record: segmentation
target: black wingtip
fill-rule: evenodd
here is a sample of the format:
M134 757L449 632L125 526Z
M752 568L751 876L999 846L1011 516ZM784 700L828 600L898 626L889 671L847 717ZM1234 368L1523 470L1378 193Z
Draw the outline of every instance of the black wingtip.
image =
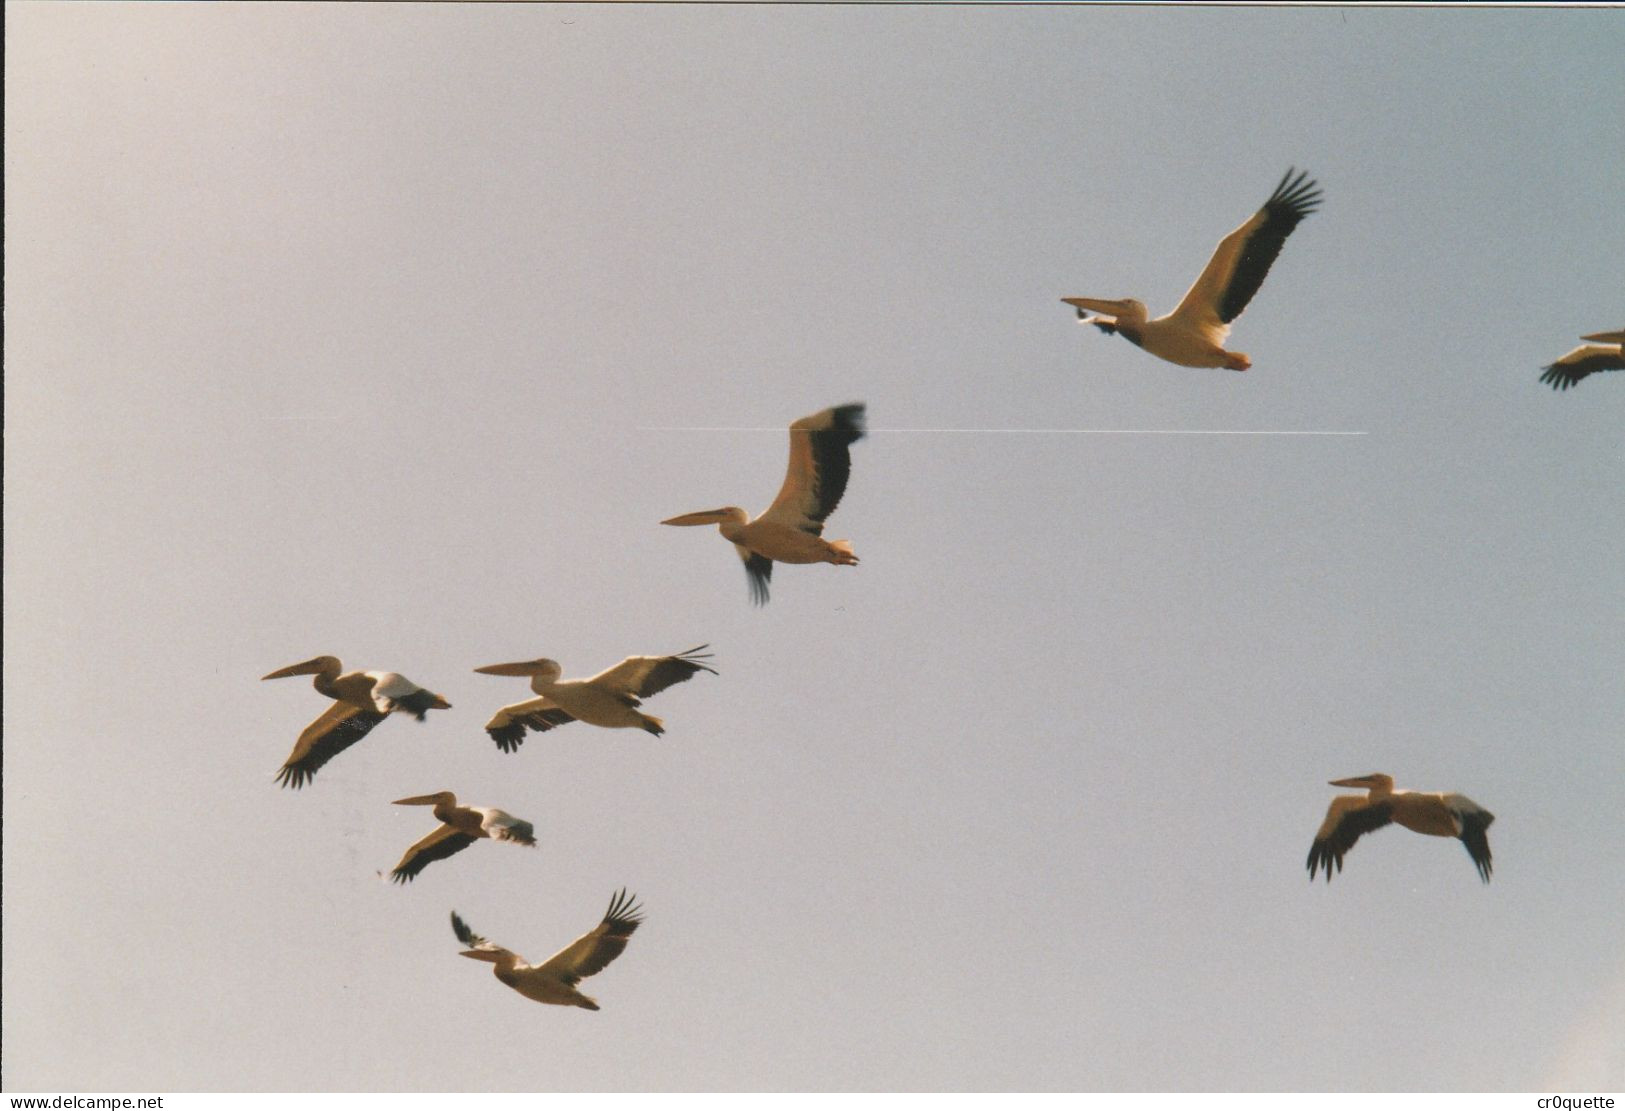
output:
M866 434L866 404L859 402L845 404L834 407L832 411L832 431L847 434L846 443L856 442Z
M505 753L512 753L518 751L524 740L524 730L522 726L506 726L486 730L488 734L500 750Z

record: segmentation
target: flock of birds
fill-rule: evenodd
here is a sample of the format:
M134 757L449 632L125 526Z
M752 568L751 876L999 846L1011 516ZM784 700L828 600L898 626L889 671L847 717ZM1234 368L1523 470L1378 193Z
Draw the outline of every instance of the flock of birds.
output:
M1249 356L1223 349L1231 326L1256 293L1294 228L1320 204L1321 192L1307 175L1289 170L1262 208L1220 242L1210 261L1174 311L1151 320L1143 303L1133 299L1063 298L1084 322L1124 338L1165 361L1188 367L1248 370ZM745 565L752 603L767 603L774 563L855 565L859 562L848 540L824 540L823 525L845 492L850 472L850 446L864 435L865 406L846 403L798 420L791 425L788 473L774 502L755 520L735 505L680 515L660 522L673 527L715 524ZM641 710L643 700L711 668L705 644L669 656L632 656L590 678L565 680L559 663L547 658L477 667L481 674L529 679L534 698L500 707L484 728L503 753L517 752L529 731L545 732L576 720L604 728L632 728L660 736L664 723ZM1311 881L1322 871L1328 881L1359 837L1393 822L1419 833L1462 840L1479 876L1488 883L1492 861L1486 833L1494 815L1461 794L1395 790L1391 776L1376 773L1329 783L1368 792L1334 797L1310 849L1307 865ZM430 710L451 708L446 699L393 672L344 672L337 657L321 656L271 672L265 679L307 675L333 704L303 731L276 778L283 787L302 788L326 764L394 713L410 713L422 722ZM598 1010L597 1003L577 990L580 980L602 970L621 953L642 920L639 905L623 888L615 894L599 924L553 956L536 965L474 933L454 910L450 920L464 957L492 963L495 977L531 1000ZM389 879L408 884L429 864L450 857L483 839L535 846L534 826L499 809L462 806L450 790L396 800L396 805L431 806L440 826L406 850ZM1594 372L1625 369L1625 330L1582 336L1602 346L1581 346L1546 368L1541 380L1563 391Z

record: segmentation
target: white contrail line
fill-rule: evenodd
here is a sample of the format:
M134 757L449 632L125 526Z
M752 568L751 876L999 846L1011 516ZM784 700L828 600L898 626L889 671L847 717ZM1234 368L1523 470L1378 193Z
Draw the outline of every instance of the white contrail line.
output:
M870 428L865 431L870 434L914 433L947 434L1054 434L1077 435L1209 435L1258 436L1366 436L1368 431L1330 430L1199 430L1177 429L1077 429L999 428ZM785 427L691 426L638 426L637 431L660 432L785 432Z

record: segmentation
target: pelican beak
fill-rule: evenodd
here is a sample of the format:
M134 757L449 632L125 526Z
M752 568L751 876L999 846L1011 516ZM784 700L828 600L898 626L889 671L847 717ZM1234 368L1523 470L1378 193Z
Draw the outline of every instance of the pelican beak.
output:
M662 521L662 525L687 526L693 526L719 523L727 517L726 510L721 509L703 511L676 516Z
M262 677L262 681L310 674L318 670L317 661L313 659L276 670Z
M1608 343L1625 343L1625 330L1597 333L1581 336L1580 338L1590 341Z
M494 963L497 959L496 955L488 951L476 950L463 950L459 955L472 959Z
M396 800L391 804L398 805L434 805L439 801L437 795L423 795Z
M483 666L473 669L477 673L502 676L519 677L528 677L536 672L536 662L517 662Z
M1369 787L1369 778L1361 776L1329 781L1329 785L1342 787L1355 788Z
M1126 301L1116 301L1092 298L1069 297L1061 299L1063 303L1071 305L1078 309L1080 319L1086 319L1083 314L1085 310L1114 317L1125 315L1128 310Z

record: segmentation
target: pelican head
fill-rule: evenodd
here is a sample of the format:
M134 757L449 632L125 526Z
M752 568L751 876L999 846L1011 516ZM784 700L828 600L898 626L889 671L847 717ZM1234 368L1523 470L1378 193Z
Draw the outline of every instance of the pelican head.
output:
M431 794L394 800L393 805L422 805L437 806L443 804L449 806L456 806L456 795L450 791L441 791Z
M340 660L331 656L319 656L309 660L276 670L262 677L262 681L295 676L320 674L330 671L336 673L341 669Z
M1370 790L1382 793L1391 793L1394 781L1391 776L1380 773L1373 773L1368 775L1329 781L1329 785L1335 786Z
M1604 332L1581 336L1580 338L1590 341L1605 343L1620 343L1625 344L1625 329L1617 331Z
M532 677L543 678L549 681L557 680L562 673L562 667L553 659L542 658L534 660L483 666L473 669L478 673L514 677Z
M710 510L680 515L660 522L665 525L692 526L733 522L744 525L749 519L746 510L733 506Z

